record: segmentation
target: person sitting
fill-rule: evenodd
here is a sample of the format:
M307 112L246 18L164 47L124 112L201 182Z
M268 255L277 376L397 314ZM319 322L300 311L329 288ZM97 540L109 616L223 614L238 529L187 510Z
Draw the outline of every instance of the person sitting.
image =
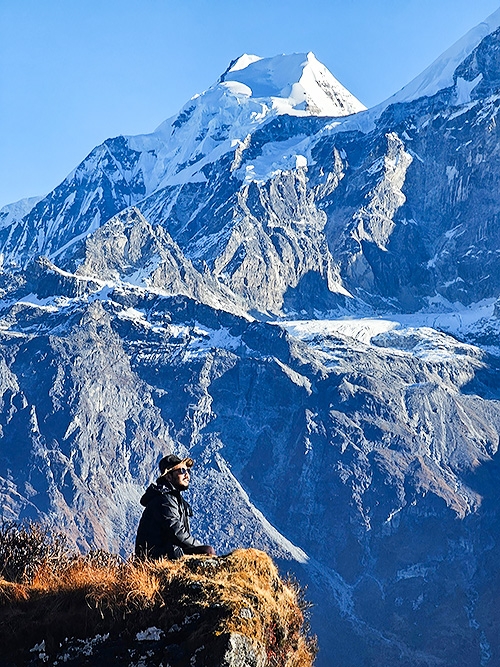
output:
M192 536L190 530L189 519L192 515L192 509L188 502L180 494L189 487L190 479L190 470L195 462L190 458L182 459L175 455L171 454L162 458L159 463L160 475L154 484L150 485L140 500L141 504L145 507L138 528L135 546L135 554L140 558L148 558L155 559L166 557L173 560L181 558L184 554L204 554L215 557L216 553L212 546L203 544Z

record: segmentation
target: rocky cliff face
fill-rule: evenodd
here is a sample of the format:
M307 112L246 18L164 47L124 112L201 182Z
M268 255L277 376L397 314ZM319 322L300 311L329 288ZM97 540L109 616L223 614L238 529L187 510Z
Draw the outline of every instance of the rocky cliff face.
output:
M319 602L314 618L326 664L334 656L348 664L383 656L395 663L402 651L410 664L427 664L435 658L463 656L457 664L473 664L482 645L496 652L492 599L485 591L498 546L494 461L500 427L497 393L490 374L498 363L477 348L430 329L393 329L370 336L343 332L332 324L329 333L297 326L291 335L277 325L255 322L206 307L186 297L162 297L137 289L114 289L103 300L101 292L63 306L20 303L8 313L9 327L3 334L2 487L5 517L54 518L84 549L93 544L130 554L140 511L138 499L154 473L157 456L173 449L191 454L197 461L190 498L197 510L193 530L224 553L240 545L263 548L309 583L310 595ZM453 631L456 645L442 644L442 635Z
M306 582L317 605L312 618L321 643L318 664L494 665L500 653L494 602L498 594L498 443L500 431L497 208L497 59L500 35L494 20L485 39L469 39L459 58L430 68L449 73L417 95L421 82L381 108L334 118L327 116L330 101L316 117L308 100L319 100L317 88L300 98L277 77L272 93L259 86L251 56L150 136L114 139L97 148L71 176L24 217L0 229L3 251L0 357L1 414L0 471L5 518L43 517L63 526L82 548L93 544L129 553L140 512L138 500L161 455L172 450L195 458L196 468L190 498L195 507L194 531L222 552L250 545L266 550ZM293 58L294 82L306 86L311 60Z
M172 133L166 138L165 129L145 138L112 139L96 149L64 182L17 224L5 227L2 244L6 260L24 263L35 253L47 254L63 268L75 271L86 253L88 266L90 234L127 206L137 204L155 235L167 232L198 271L205 272L245 302L247 308L273 313L311 311L311 281L324 295L315 308L324 311L361 306L415 311L437 300L466 305L498 295L496 237L498 159L496 65L500 35L494 30L455 68L452 84L431 96L391 105L378 115L371 111L336 120L307 116L277 115L242 131L242 140L221 136L218 149L192 164L178 167L177 178L159 175L166 169L164 151L176 141L185 140L184 152L189 151L188 135L175 136L196 119L197 132L203 119L184 111L171 123ZM170 289L168 276L150 278L156 287ZM124 266L115 268L114 277L131 278ZM196 155L200 148L196 141L190 146ZM97 248L102 240L102 231L92 247ZM151 264L144 278L157 269ZM117 227L108 226L108 239Z

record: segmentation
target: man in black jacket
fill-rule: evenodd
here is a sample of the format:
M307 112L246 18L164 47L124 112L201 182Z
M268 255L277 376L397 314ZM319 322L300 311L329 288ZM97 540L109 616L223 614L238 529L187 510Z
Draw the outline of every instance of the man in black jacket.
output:
M189 487L190 479L190 470L194 461L190 458L182 459L174 455L168 455L160 460L159 465L161 474L155 484L151 484L142 497L140 502L145 508L139 524L135 547L135 552L138 557L146 557L154 559L165 557L172 559L179 559L185 554L198 554L215 555L215 550L210 546L203 544L191 536L189 522L189 518L192 514L192 509L180 494Z

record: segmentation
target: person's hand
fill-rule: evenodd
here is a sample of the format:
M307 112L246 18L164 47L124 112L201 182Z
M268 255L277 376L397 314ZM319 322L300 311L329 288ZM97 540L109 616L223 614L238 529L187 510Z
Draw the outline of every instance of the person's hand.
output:
M215 549L211 546L207 545L203 545L200 549L200 553L210 556L216 556L216 554Z
M185 548L184 551L187 554L193 555L193 554L197 555L201 555L216 556L215 550L212 546L206 545L203 545L189 548Z

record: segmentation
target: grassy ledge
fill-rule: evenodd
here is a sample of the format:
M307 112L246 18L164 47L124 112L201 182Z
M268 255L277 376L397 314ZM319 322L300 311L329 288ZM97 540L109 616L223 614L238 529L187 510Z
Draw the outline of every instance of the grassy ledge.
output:
M310 667L314 662L315 642L305 631L302 596L297 585L282 580L271 558L261 551L246 548L224 557L189 556L179 561L123 561L105 552L97 552L84 556L61 555L60 561L51 558L22 573L18 569L9 582L4 566L4 578L0 578L0 667L19 667L26 665L111 665L188 667Z

